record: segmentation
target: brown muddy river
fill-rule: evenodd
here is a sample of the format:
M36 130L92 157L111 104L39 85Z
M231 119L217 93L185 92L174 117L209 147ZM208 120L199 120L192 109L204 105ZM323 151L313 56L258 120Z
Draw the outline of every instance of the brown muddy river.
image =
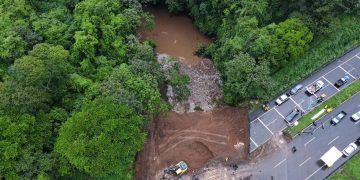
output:
M167 54L171 56L179 58L184 64L191 66L197 64L202 59L194 55L194 54L200 44L207 44L212 41L205 36L200 33L192 23L191 19L183 15L179 16L171 15L165 8L156 8L150 8L146 9L155 16L155 27L153 31L149 32L141 32L142 39L153 40L156 44L156 52L163 54Z

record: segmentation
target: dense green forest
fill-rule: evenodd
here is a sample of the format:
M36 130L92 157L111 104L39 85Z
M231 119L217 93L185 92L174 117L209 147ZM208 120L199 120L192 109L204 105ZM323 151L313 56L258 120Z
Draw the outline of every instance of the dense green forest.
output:
M165 82L152 47L147 42L141 43L136 37L135 30L146 21L150 28L153 24L149 15L143 12L141 1L136 1L86 0L50 0L46 1L30 0L5 0L0 2L0 58L1 62L0 105L0 178L13 179L57 179L61 177L72 177L78 174L95 177L104 177L115 174L118 179L132 179L134 173L133 168L136 153L142 148L146 138L146 128L149 121L159 113L167 109L167 105L160 97L159 87Z
M211 58L223 76L224 82L225 101L230 104L253 98L264 99L278 91L274 90L275 79L281 82L281 78L287 76L287 70L314 48L320 47L329 51L337 44L344 50L357 44L360 40L350 41L351 37L360 37L359 18L360 2L353 0L324 0L320 1L300 0L235 0L120 0L1 0L0 5L0 173L0 178L11 179L50 179L69 178L79 175L101 178L115 176L119 179L133 179L135 154L141 150L146 138L146 131L149 121L162 112L167 111L168 106L161 97L159 88L165 84L165 79L157 62L151 42L139 42L136 33L137 27L150 28L154 25L151 16L143 11L143 5L166 5L172 13L187 14L194 19L194 24L204 33L217 39L214 43L200 51L203 55ZM176 84L180 81L189 81L174 74L175 79L169 83ZM329 42L320 40L335 37L339 40ZM326 61L319 61L315 68L320 66ZM290 83L279 89L292 85L290 80L285 80ZM321 45L320 41L331 45ZM309 58L309 62L317 60Z

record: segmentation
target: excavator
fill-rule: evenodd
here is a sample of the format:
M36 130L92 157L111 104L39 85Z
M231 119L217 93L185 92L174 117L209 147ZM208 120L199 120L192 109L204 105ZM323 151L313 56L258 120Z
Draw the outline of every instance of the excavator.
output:
M174 165L172 165L164 169L164 172L167 174L175 175L176 176L180 176L186 172L188 168L188 166L184 161L180 161L178 164Z

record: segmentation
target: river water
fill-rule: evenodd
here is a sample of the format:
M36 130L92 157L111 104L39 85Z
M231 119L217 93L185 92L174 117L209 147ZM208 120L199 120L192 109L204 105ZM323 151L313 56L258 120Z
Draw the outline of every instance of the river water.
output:
M158 7L156 8L148 8L147 11L154 15L155 19L155 27L153 31L149 32L141 32L142 39L153 40L156 44L156 52L163 54L167 54L171 56L176 57L183 63L189 66L195 65L202 60L194 54L200 44L207 44L211 42L211 40L205 36L200 33L192 23L191 19L186 16L182 15L178 16L172 15L164 8Z

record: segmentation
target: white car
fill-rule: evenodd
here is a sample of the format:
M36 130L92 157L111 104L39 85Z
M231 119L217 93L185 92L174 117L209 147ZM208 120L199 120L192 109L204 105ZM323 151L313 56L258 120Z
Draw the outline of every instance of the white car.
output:
M345 156L349 156L351 154L357 149L357 145L354 143L350 143L342 152Z
M287 101L289 98L290 97L289 94L288 95L287 93L282 95L277 99L276 99L275 103L278 105L280 105Z
M352 115L351 117L354 121L358 121L360 118L360 111L358 111L358 112Z

